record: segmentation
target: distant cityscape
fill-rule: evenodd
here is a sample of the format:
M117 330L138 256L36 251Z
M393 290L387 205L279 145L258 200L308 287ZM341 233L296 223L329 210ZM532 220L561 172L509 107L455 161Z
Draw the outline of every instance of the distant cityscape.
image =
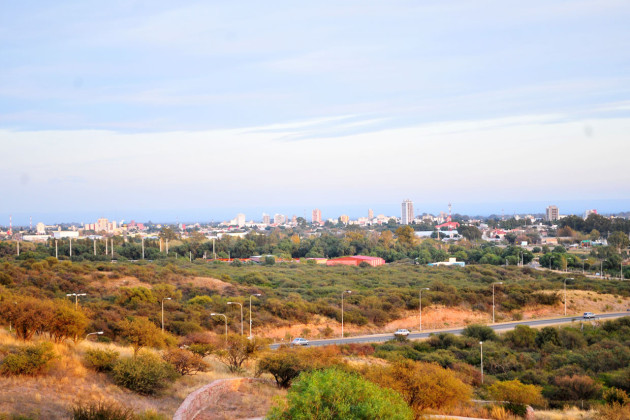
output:
M432 237L437 232L451 240L457 240L462 237L457 230L461 225L474 226L481 230L483 240L501 240L509 233L518 234L523 233L522 229L505 230L498 227L497 221L513 220L531 228L537 228L543 243L554 244L556 239L546 235L547 226L556 229L554 223L567 216L560 213L559 206L549 205L543 212L536 214L493 215L485 218L474 218L464 215L452 213L452 204L448 204L447 209L434 215L429 213L415 214L413 200L406 199L401 202L401 215L375 214L372 209L367 209L366 216L352 219L346 214L325 218L321 209L316 208L311 211L310 221L303 217L278 213L272 214L263 213L259 220L248 219L244 213L239 213L232 219L220 222L187 224L183 223L172 224L147 222L141 223L132 220L128 222L100 218L92 223L64 223L48 225L38 221L34 227L32 222L27 226L13 226L10 218L8 226L0 227L0 239L10 239L34 242L44 242L50 239L78 238L99 239L118 235L148 237L154 237L163 227L170 227L178 231L185 239L191 232L198 232L210 239L219 239L225 236L243 237L250 231L263 231L276 228L287 229L299 227L309 227L314 233L320 228L376 227L386 225L409 225L413 227L417 237ZM581 216L585 219L592 214L598 214L597 209L586 209ZM607 216L611 218L627 218L627 213Z

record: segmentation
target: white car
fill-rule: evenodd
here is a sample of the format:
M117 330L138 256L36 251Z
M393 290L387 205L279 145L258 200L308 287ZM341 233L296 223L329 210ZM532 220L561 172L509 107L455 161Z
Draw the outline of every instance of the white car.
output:
M583 318L586 319L593 319L597 316L594 313L590 312L586 312L583 314Z
M295 338L291 343L292 346L307 346L309 345L309 341L303 338Z
M399 329L393 334L396 336L403 336L405 337L409 335L410 333L410 331L406 329Z

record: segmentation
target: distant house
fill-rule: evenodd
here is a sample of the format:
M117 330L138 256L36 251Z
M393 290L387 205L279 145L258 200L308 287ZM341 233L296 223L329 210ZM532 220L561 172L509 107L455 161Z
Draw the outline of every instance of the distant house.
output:
M329 259L326 263L327 266L343 265L358 266L360 263L365 262L374 267L383 265L385 264L385 260L379 257L362 256L351 256L332 259Z
M463 267L465 266L465 262L460 262L456 261L456 258L449 258L449 261L443 262L438 262L426 264L429 266L458 266Z

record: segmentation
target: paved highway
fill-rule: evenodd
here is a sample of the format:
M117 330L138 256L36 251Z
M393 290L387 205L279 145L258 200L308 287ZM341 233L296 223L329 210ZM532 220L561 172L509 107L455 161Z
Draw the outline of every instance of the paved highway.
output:
M528 320L489 325L494 331L503 331L512 329L518 325L536 326L547 325L555 325L567 323L584 321L585 322L630 316L630 312L597 314L595 319L586 320L581 316L565 317L545 319ZM337 344L362 343L385 342L394 338L394 334L377 334L373 335L316 340L309 340L309 346L323 346ZM433 330L426 332L413 332L407 337L410 339L420 339L429 337L431 334L448 333L459 335L462 333L465 327ZM273 343L270 347L275 350L281 345L286 343Z

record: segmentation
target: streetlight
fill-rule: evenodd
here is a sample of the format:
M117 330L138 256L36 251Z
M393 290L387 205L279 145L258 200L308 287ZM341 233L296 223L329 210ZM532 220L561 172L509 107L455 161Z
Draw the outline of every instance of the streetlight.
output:
M249 301L249 337L251 340L252 336L252 297L254 296L258 297L263 296L259 293L251 295L250 294Z
M12 317L10 320L10 327L9 332L12 332ZM15 302L14 303L17 307L17 302Z
M341 310L342 308L341 315L341 338L345 337L344 336L344 294L346 293L350 294L353 293L349 290L345 290L347 291L343 291L341 297L342 303Z
M419 321L420 331L422 331L422 290L431 290L428 288L421 288L419 292Z
M162 332L164 332L164 300L172 300L172 298L170 297L166 297L161 300L161 316Z
M86 336L86 340L88 340L88 337L91 335L103 335L103 331L100 331L96 332L88 333Z
M241 333L242 337L244 335L243 330L243 307L241 303L237 302L227 302L228 305L231 305L236 304L240 306L241 314Z
M212 313L209 315L214 316L223 316L225 320L225 340L227 346L227 335L228 331L227 322L227 318L225 314L216 313Z
M481 360L480 364L481 370L481 382L483 385L484 381L483 362L483 342L481 341L479 342L480 346L480 350Z
M79 308L78 307L78 297L81 296L86 296L86 293L69 293L65 295L68 296L74 296L75 298L75 309Z
M565 278L564 281L564 315L566 318L567 314L567 300L566 285L566 281L569 280L574 280L574 278Z
M497 284L501 285L504 283L502 282L496 282L492 284L493 298L493 314L492 320L493 318L493 325L495 322L495 285Z

